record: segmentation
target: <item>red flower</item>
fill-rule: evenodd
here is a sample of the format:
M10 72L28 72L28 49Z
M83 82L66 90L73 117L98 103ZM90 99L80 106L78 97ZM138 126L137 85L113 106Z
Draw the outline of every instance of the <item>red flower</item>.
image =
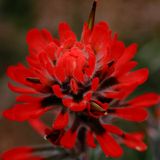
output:
M21 64L7 68L7 73L9 77L20 85L14 86L9 83L9 89L20 94L15 101L19 102L12 108L5 111L4 116L12 120L21 121L36 119L31 123L39 133L46 137L51 143L68 148L73 148L77 142L80 133L84 134L83 138L85 143L94 148L96 145L94 140L96 139L100 145L106 156L114 157L118 157L122 155L122 149L117 141L113 138L113 134L118 136L122 143L126 144L128 147L142 151L146 149L146 145L142 142L142 138L136 135L126 133L115 126L108 124L111 120L107 120L115 117L126 120L136 122L141 122L147 119L148 114L146 109L158 102L158 96L154 93L149 93L141 95L131 100L125 100L136 88L147 80L148 76L148 69L144 68L137 70L133 70L137 63L133 59L137 50L137 45L133 44L127 47L122 42L117 39L117 34L112 35L111 31L105 22L101 22L92 27L86 23L83 28L81 39L79 42L76 36L66 23L59 24L59 39L53 38L51 34L45 29L40 30L33 29L27 33L27 42L30 54L27 58L28 68ZM42 123L37 120L41 115L50 110L55 111L56 118L53 123L52 128L45 127ZM102 123L102 118L105 119ZM57 111L59 112L57 116Z

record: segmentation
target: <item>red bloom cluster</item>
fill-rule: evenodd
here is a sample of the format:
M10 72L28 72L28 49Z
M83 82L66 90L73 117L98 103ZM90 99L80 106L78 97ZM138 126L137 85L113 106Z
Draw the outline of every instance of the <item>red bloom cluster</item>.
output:
M9 83L9 89L20 94L16 99L18 103L12 108L5 111L4 116L9 119L19 121L23 121L28 120L34 128L54 145L59 145L65 148L72 148L77 144L79 138L86 145L92 147L96 147L95 139L97 140L106 156L114 157L118 157L122 155L122 149L118 142L122 143L131 148L141 151L145 150L146 146L143 142L143 135L140 133L126 133L119 128L111 124L111 120L116 117L127 121L140 122L145 121L148 115L146 109L157 103L158 99L157 95L153 93L147 93L139 96L131 100L126 99L138 86L145 82L148 76L148 70L145 68L133 71L133 69L138 63L132 60L137 50L137 45L135 44L125 47L124 43L118 40L116 33L113 37L108 25L104 22L100 22L91 29L85 23L81 38L78 42L76 36L65 22L59 25L59 40L54 38L47 30L32 29L27 35L27 42L30 54L27 58L28 68L21 64L9 67L7 73L9 77L22 86L15 86ZM52 127L45 126L39 119L42 115L51 110L58 110L58 114L54 120ZM118 137L117 142L112 136Z

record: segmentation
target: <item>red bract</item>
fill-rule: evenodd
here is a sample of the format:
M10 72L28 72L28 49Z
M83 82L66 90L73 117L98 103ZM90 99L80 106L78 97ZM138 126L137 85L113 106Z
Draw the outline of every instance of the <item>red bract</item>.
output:
M0 156L1 159L4 160L42 160L44 159L38 156L33 156L32 153L33 152L32 148L28 147L18 147L7 151L1 155Z
M82 142L91 147L96 147L95 139L97 140L106 156L115 157L121 156L123 151L118 141L113 138L115 134L121 142L131 148L142 151L146 149L146 145L142 142L142 138L132 133L126 133L117 127L110 124L112 118L118 118L135 122L141 122L147 119L148 114L146 109L158 102L158 96L154 93L146 93L131 100L125 100L136 88L147 80L148 76L148 69L144 68L136 70L132 70L138 65L133 59L137 51L137 44L132 44L126 47L123 42L119 41L116 34L113 35L106 22L101 22L91 27L86 23L83 28L81 39L78 41L75 35L66 22L59 25L59 39L53 38L51 34L45 29L40 30L33 29L27 33L27 42L29 49L29 55L27 58L28 68L21 64L14 66L10 66L7 71L8 76L20 85L15 86L9 83L9 89L20 94L16 99L18 103L12 108L5 111L4 116L9 119L19 121L29 120L36 130L53 144L62 146L70 149L77 145L79 137L81 137ZM47 127L42 123L37 120L49 110L58 111L56 117L51 128Z

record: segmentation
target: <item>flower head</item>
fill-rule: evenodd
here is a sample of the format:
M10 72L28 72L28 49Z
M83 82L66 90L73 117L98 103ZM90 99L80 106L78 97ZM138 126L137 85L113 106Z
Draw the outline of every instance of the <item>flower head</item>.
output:
M59 39L53 38L51 34L45 29L40 30L36 29L30 30L27 35L27 43L29 47L29 55L27 58L28 68L21 64L9 67L7 73L10 78L22 86L15 86L9 83L9 89L20 94L16 99L18 103L12 108L5 111L4 116L12 120L23 121L28 120L36 129L40 134L44 135L49 141L55 145L59 145L71 149L77 144L79 139L92 148L96 147L95 139L97 140L106 156L117 157L121 156L123 151L118 142L122 143L131 148L141 151L146 150L146 145L142 142L143 136L139 133L127 133L110 123L113 118L120 118L128 121L139 122L145 121L148 115L146 109L151 106L157 103L159 97L154 93L146 93L131 100L126 99L136 88L147 80L148 76L148 69L144 68L136 70L132 70L138 65L133 59L137 51L137 44L132 44L126 47L123 42L118 40L117 33L113 35L106 22L100 22L94 25L92 20L89 24L85 22L80 41L78 41L76 36L66 22L59 25ZM45 113L51 110L60 112L56 116L52 126L48 128L38 120ZM113 134L118 137L118 141L113 138Z

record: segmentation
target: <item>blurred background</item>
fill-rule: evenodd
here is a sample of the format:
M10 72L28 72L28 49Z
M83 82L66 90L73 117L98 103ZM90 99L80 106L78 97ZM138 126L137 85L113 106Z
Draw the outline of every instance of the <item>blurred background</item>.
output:
M35 27L48 29L55 36L57 36L57 30L59 22L64 21L68 22L76 34L80 37L83 24L88 18L88 15L91 8L92 0L15 0L0 0L0 153L15 146L24 145L31 145L45 143L43 139L36 134L29 126L27 123L19 123L8 121L1 116L2 111L6 108L9 108L15 101L15 94L7 89L7 79L5 72L8 66L15 64L20 61L23 63L25 62L25 57L28 53L25 37L28 30ZM119 39L124 41L126 45L127 45L133 42L137 42L139 46L139 50L136 59L139 63L139 67L148 67L150 72L150 77L146 83L137 89L135 94L143 93L147 91L152 91L160 93L160 16L160 0L100 0L97 9L96 22L103 20L108 22L113 32L118 32L119 36ZM123 157L117 160L160 160L160 111L159 106L156 106L150 110L150 116L147 122L140 124L122 122L118 124L124 129L128 131L133 130L143 130L146 134L146 138L145 140L149 147L147 151L142 154L124 147L125 153ZM106 159L103 154L99 154L99 148L90 152L91 160L95 160L97 159L102 160Z

